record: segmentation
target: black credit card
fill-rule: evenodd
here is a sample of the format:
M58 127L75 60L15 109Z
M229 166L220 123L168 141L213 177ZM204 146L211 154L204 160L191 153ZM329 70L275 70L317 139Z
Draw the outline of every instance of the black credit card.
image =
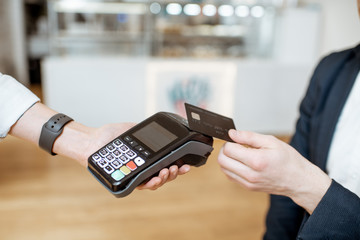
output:
M193 105L185 103L185 108L187 116L189 127L192 130L207 135L227 141L232 142L234 141L228 136L228 131L231 129L236 129L234 124L233 119L220 115Z

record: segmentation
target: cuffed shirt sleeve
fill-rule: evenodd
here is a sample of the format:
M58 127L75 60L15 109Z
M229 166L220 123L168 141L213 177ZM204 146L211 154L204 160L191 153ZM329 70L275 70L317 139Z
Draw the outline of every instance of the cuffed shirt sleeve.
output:
M6 137L10 129L23 114L33 105L40 100L38 97L20 83L10 76L6 75L0 73L0 138Z

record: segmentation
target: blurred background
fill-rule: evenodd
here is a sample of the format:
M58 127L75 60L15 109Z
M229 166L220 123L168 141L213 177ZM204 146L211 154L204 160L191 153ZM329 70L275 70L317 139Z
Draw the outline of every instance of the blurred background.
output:
M0 26L1 32L0 71L11 75L26 85L40 84L45 103L59 111L64 111L78 120L92 126L98 126L104 123L122 121L139 121L159 110L182 113L182 102L187 101L235 118L236 126L245 129L284 135L291 134L297 114L296 110L314 66L320 57L330 52L355 45L360 37L356 4L354 0L329 0L325 2L317 0L228 0L160 1L40 0L1 0L0 5ZM131 104L121 104L121 112L104 106L117 102L121 99L131 99Z
M275 135L286 141L294 130L298 106L317 62L326 54L356 45L360 41L359 19L355 0L190 0L168 1L32 0L0 0L0 72L11 75L35 92L47 105L87 125L96 127L106 123L126 121L138 122L158 111L169 111L184 115L183 103L188 102L234 118L237 129L251 130ZM267 206L267 195L249 192L229 182L220 172L216 163L216 153L222 145L221 141L215 141L215 150L206 166L191 173L155 192L139 191L124 199L114 199L79 166L61 157L52 159L43 152L19 140L8 137L0 146L1 171L0 182L0 237L6 239L219 239L260 239L264 230L264 218Z

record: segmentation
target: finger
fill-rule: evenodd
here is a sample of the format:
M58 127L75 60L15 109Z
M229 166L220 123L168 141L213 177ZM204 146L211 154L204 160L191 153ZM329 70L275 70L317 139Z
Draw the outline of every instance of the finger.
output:
M231 181L242 184L243 185L247 184L246 183L246 180L241 177L238 175L224 168L221 168L221 170Z
M174 165L170 167L169 170L170 174L169 175L168 181L170 181L175 180L179 172L179 170L178 166Z
M146 189L155 190L161 186L166 182L169 175L169 170L165 168L159 172L159 173L157 177L154 177L152 178L147 182L143 184L138 186L137 188L140 190Z
M222 170L224 173L231 181L241 185L246 188L252 190L256 190L256 185L250 182L238 175L232 172L225 169L222 169Z
M191 168L190 165L186 164L184 165L183 165L179 168L178 175L182 175L185 174L189 172Z
M170 174L168 180L167 180L168 182L176 179L178 175L182 175L185 174L190 171L190 166L186 164L184 166L183 164L180 168L176 165L174 165L169 168Z
M253 132L247 131L242 131L231 129L228 134L229 134L230 138L235 142L243 145L247 145L253 148L265 148L269 147L270 144L271 146L271 136L261 134Z
M155 190L160 187L167 182L171 181L175 179L176 179L177 175L182 175L190 171L190 166L186 164L179 169L178 166L174 165L172 166L168 169L165 168L160 171L158 176L153 178L149 181L143 184L138 186L137 189L141 190L146 189Z
M242 163L251 168L255 170L262 170L266 165L266 160L265 162L266 156L263 155L266 154L262 149L248 148L236 143L232 143L228 142L226 143L225 143L220 153L231 159Z
M161 182L162 181L160 177L154 177L147 182L143 184L138 186L137 189L142 190L147 189L151 190L155 190L160 186Z
M223 149L221 149L220 152L218 159L218 162L221 168L233 173L243 178L245 178L247 179L249 175L253 174L253 170L248 166L241 161L236 160L227 156L222 153Z
M159 187L163 185L165 183L166 183L170 175L170 170L166 168L165 168L163 169L159 172L158 178L159 176L161 180L161 181L159 185L156 187Z

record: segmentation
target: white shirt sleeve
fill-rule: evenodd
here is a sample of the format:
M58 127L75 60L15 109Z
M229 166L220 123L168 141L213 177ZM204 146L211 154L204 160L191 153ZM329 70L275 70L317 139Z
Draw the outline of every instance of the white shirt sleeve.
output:
M15 124L18 119L34 104L39 101L38 97L20 83L13 78L7 75L0 74L0 138L5 138L13 124Z

